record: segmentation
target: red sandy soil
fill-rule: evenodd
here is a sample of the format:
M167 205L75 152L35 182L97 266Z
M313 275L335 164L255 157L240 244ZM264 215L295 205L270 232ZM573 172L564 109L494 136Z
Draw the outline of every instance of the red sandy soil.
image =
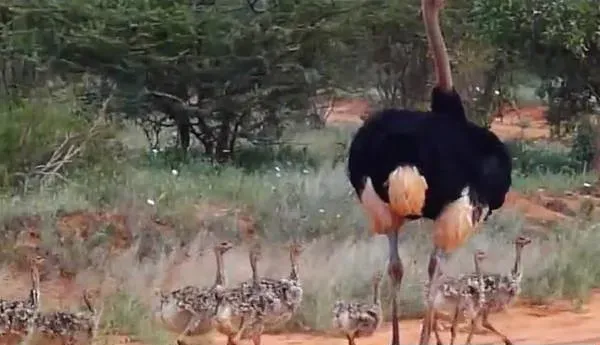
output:
M492 124L492 129L501 139L529 139L533 140L538 139L548 139L550 135L550 132L545 119L544 114L546 107L539 106L537 107L532 107L522 108L515 111L511 110L504 113L502 120L496 118Z
M327 118L327 123L342 123L346 122L355 123L362 123L360 116L366 116L371 112L371 108L368 101L360 99L338 99L334 102L332 111Z
M493 315L491 319L494 326L501 331L505 331L514 342L519 343L567 344L584 343L600 343L600 330L597 326L600 320L600 290L592 295L591 302L576 312L569 302L556 302L549 305L541 306L519 305L504 312ZM42 301L44 309L77 307L78 298L81 294L81 290L72 280L62 278L57 280L42 282L41 288L43 292ZM298 333L290 333L278 335L264 335L262 345L338 345L346 344L345 339L318 334ZM15 275L5 271L0 276L0 283L2 287L2 297L7 298L18 298L22 296L23 292L29 285L28 278L23 274ZM420 320L414 320L400 321L402 343L417 344L420 330ZM390 324L385 324L374 336L358 340L360 345L381 345L389 342L391 329ZM135 345L146 345L139 342L132 341L128 336L116 336L97 340L97 344L116 345L128 344ZM492 334L476 334L473 344L498 343L498 339ZM463 341L466 335L465 330L460 330L457 342ZM225 339L218 334L215 344L225 344ZM443 332L443 337L448 337L447 332Z
M505 313L494 315L491 321L498 330L506 332L515 343L530 344L536 343L545 344L562 344L578 342L596 343L600 342L600 330L597 326L600 319L600 293L592 301L583 312L575 313L559 306L549 307L518 307L512 308ZM268 345L288 344L323 345L338 345L347 344L345 339L322 336L300 335L287 335L282 335L265 337L263 344ZM401 339L403 344L418 344L421 323L419 320L401 321ZM382 345L390 342L391 325L384 325L373 337L357 340L362 345ZM492 334L474 336L474 344L483 344L492 342L499 343L498 338ZM457 344L465 340L466 334L462 332L458 335ZM448 333L444 332L443 336L448 342Z
M540 106L523 108L515 110L508 110L502 113L502 118L498 117L492 122L492 129L497 135L503 139L517 139L521 138L532 139L544 139L549 138L550 133L544 117L546 107ZM333 109L327 119L328 123L332 124L341 123L362 123L361 117L366 115L370 112L371 108L367 100L361 99L339 99L334 102Z
M592 297L589 304L582 310L575 312L572 307L564 303L557 303L547 306L522 306L514 307L505 312L493 315L491 321L495 328L504 333L514 342L520 344L571 344L584 343L591 344L600 342L600 330L597 325L600 320L600 291ZM264 335L262 339L262 345L343 345L347 344L345 339L323 335L316 335L297 333L296 334ZM401 344L417 344L421 325L420 320L409 320L400 322ZM372 337L359 339L356 342L361 345L380 345L389 344L391 337L391 325L385 324ZM480 344L501 343L497 337L491 333L475 334L473 344ZM128 337L113 337L110 343L116 345L129 344L146 345L138 342L132 342ZM457 344L466 339L466 329L460 329L457 338ZM217 335L215 344L225 344L225 339ZM442 332L442 337L448 342L448 332Z

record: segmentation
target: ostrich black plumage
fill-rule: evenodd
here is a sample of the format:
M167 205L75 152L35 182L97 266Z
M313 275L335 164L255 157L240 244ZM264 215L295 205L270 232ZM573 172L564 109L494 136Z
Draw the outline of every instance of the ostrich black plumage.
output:
M427 112L409 110L387 109L377 112L368 118L354 136L349 150L348 169L349 178L369 218L372 232L387 235L389 244L389 260L388 273L394 285L392 297L392 345L399 345L399 337L397 313L397 294L403 275L403 267L398 251L398 234L404 222L426 217L435 221L433 237L434 248L430 258L428 270L430 283L437 266L466 241L477 227L492 211L501 207L511 184L511 159L505 146L494 133L467 120L460 96L454 89L447 52L439 23L439 13L445 0L422 0L422 12L430 48L433 54L437 84L433 89L431 99L431 111ZM431 330L431 313L428 311L423 323L420 345L428 344Z

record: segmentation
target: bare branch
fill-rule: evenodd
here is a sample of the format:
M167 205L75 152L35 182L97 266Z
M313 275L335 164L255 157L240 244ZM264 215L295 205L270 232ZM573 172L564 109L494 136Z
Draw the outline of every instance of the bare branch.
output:
M111 85L111 89L109 95L102 103L102 105L99 111L100 116L105 119L108 119L108 115L107 112L109 105L113 98L116 90L117 89L117 85L118 84L114 83Z
M61 172L67 164L72 163L75 157L77 157L83 150L88 141L97 134L99 127L100 119L97 119L92 125L85 135L72 136L71 134L67 134L61 143L55 148L50 157L45 163L36 166L27 174L22 174L26 177L36 177L40 178L42 185L47 185L53 182L57 178L68 183L68 180Z
M156 91L146 90L146 93L152 95L160 97L168 98L172 100L176 101L182 104L183 105L187 105L187 102L186 102L182 99L174 95L167 93L159 91Z

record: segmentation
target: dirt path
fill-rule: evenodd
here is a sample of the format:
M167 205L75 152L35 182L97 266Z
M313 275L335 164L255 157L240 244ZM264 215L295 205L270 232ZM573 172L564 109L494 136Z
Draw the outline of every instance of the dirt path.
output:
M589 304L577 313L566 303L556 303L550 306L528 307L515 307L503 313L496 314L491 317L492 324L500 331L504 331L511 340L518 344L563 344L600 343L600 292L596 292ZM298 334L285 334L281 335L264 335L262 345L345 345L347 340L340 338L334 338L322 335ZM409 320L401 322L401 344L417 344L420 330L420 320ZM379 345L388 344L390 340L391 327L388 323L379 330L374 336L358 340L359 345ZM491 334L476 334L474 338L474 344L481 344L500 343L498 338ZM462 329L458 335L457 343L464 341L467 335ZM225 338L218 336L214 345L225 344ZM126 342L115 342L114 345L121 345L127 343L131 345L145 345L140 343ZM443 341L448 342L449 332L443 332ZM432 335L431 345L435 342Z
M494 133L504 140L517 139L547 139L550 135L550 131L544 117L545 106L533 106L531 107L524 107L517 110L509 110L504 112L502 121L495 119L492 123L491 128ZM353 99L340 99L336 101L330 115L327 119L328 123L332 124L341 123L354 123L359 124L363 122L359 117L370 113L371 109L367 100L358 98Z
M600 321L600 294L598 294L582 313L576 313L559 308L514 308L504 313L493 316L492 322L499 330L503 331L516 343L531 344L535 343L552 344L562 344L582 342L591 343L600 343L600 329L598 325ZM346 344L345 339L334 339L327 337L303 335L283 335L266 337L263 345L292 344L319 345L327 345ZM420 320L401 322L401 336L403 344L417 344L420 330ZM362 339L359 345L380 345L390 343L391 326L385 325L374 337ZM498 338L490 334L476 335L473 340L477 344L483 344L492 342L497 343ZM464 341L466 334L462 331L458 337L457 343ZM447 331L443 336L448 337Z

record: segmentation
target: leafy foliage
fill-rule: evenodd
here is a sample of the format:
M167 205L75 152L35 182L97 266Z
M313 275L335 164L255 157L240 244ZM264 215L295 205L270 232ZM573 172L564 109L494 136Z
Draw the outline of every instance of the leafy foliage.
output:
M114 86L115 110L143 124L177 127L181 146L185 149L190 145L190 134L199 140L208 156L224 159L230 158L238 139L255 140L277 139L283 126L307 110L309 93L316 89L308 84L326 83L327 77L319 63L320 58L329 48L327 18L342 13L334 5L315 1L301 3L281 2L271 10L258 15L246 7L238 8L225 2L193 9L187 1L177 1L172 3L139 1L108 4L104 1L65 4L47 1L45 10L39 11L39 4L12 8L12 15L23 20L41 22L47 36L37 42L43 55L57 70L70 73L87 73L108 79Z
M373 87L377 92L377 102L383 106L424 107L428 99L431 74L418 3L371 0L331 2L315 0L305 2L281 1L259 10L266 2L249 7L228 1L205 3L143 1L119 2L101 0L65 3L51 0L40 0L33 2L10 2L4 9L5 52L11 52L16 58L50 68L52 78L59 74L68 79L81 81L82 74L87 77L85 95L94 97L96 107L114 118L133 119L146 130L151 147L159 147L158 134L165 128L176 127L179 145L186 150L194 137L200 143L206 155L220 161L230 159L241 141L260 145L279 139L285 128L294 123L308 121L307 110L316 108L314 102L326 89L347 88L369 92ZM462 88L485 80L487 96L474 101L470 93L465 99L472 117L485 118L494 101L492 91L500 79L494 65L472 54L463 54L471 47L488 49L475 43L471 34L473 23L463 21L468 4L457 0L446 12L447 37ZM473 58L483 61L474 73Z
M600 33L597 24L600 14L597 3L591 0L560 1L549 1L537 0L533 1L517 0L508 2L495 0L477 0L473 6L472 16L479 35L507 53L512 58L525 60L529 69L536 72L543 80L539 94L543 97L548 97L550 102L549 120L554 126L553 134L560 135L570 132L574 127L572 121L576 121L579 115L592 111L600 91L600 74L598 74L600 47L599 43Z
M571 152L572 157L577 160L588 164L592 163L594 157L595 151L595 138L594 140L595 134L594 126L593 126L588 119L587 121L581 121L581 122L576 131Z
M5 189L18 186L20 190L28 190L30 186L37 186L41 181L45 184L54 181L65 181L64 172L78 167L89 166L104 160L111 144L107 141L113 137L114 133L109 125L98 123L93 123L81 116L76 115L66 104L49 106L42 102L17 107L0 109L0 155L2 159L0 166L0 188ZM116 151L111 151L110 158Z
M184 152L197 141L206 156L220 162L232 159L241 146L267 146L280 141L285 130L300 122L310 122L313 127L322 128L326 117L315 110L334 101L334 95L341 90L371 95L377 106L396 106L426 108L432 76L418 2L398 2L383 0L330 1L314 0L300 2L285 0L272 3L262 0L238 3L229 0L206 2L117 1L61 2L54 0L19 1L11 0L0 8L2 40L0 66L3 76L0 91L14 102L57 77L80 88L81 101L107 118L133 120L145 130L151 149L161 146L160 135L167 127L177 131L177 142ZM504 1L496 0L454 0L444 12L445 34L456 76L457 87L462 91L469 117L480 124L489 125L496 110L506 103L513 103L514 75L523 71L540 76L539 96L549 101L548 118L557 137L574 131L581 115L593 111L600 88L597 21L600 11L592 0L561 1L525 0Z

